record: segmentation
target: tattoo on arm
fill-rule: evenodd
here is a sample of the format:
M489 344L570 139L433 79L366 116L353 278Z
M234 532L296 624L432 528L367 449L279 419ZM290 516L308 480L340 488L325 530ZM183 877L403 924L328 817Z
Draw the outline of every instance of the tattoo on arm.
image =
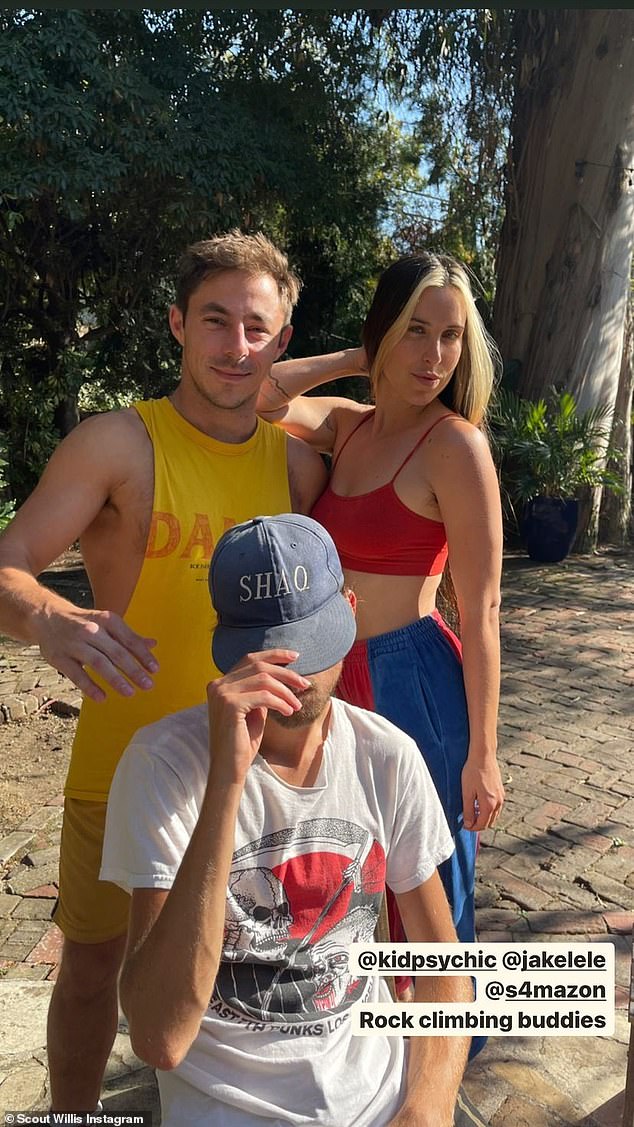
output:
M278 378L271 373L267 378L267 382L281 394L288 402L291 398L290 394L285 389Z

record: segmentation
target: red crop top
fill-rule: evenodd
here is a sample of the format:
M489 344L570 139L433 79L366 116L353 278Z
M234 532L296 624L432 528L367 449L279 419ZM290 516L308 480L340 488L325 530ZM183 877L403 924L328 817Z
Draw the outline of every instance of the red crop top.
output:
M395 491L394 483L398 475L437 423L452 416L447 413L435 421L424 433L387 483L367 493L346 497L337 494L328 486L313 508L311 515L327 529L336 544L342 565L346 569L373 574L430 576L442 574L447 558L447 542L443 523L415 513L402 502ZM333 464L332 470L353 434L374 413L368 412L354 428L343 444Z

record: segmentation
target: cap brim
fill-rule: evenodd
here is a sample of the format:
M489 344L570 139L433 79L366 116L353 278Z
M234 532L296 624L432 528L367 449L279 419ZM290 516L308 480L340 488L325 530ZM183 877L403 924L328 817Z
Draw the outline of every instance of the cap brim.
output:
M353 611L348 598L339 592L326 606L307 618L291 623L259 628L217 626L212 639L212 656L217 667L222 673L226 673L248 654L278 648L299 651L299 658L287 666L303 675L318 673L335 665L343 659L352 647L355 639L356 625Z

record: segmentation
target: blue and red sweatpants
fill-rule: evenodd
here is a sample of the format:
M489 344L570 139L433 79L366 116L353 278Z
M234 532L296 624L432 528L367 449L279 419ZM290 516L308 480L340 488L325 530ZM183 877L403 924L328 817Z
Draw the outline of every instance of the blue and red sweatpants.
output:
M344 661L343 672L336 693L348 702L381 714L412 737L419 747L437 790L455 843L455 852L438 867L449 902L458 938L464 942L475 942L475 908L474 901L475 869L478 835L463 828L461 774L468 753L469 731L460 642L436 611L402 629L357 642ZM388 913L391 937L397 942L405 937L394 899L388 890ZM471 1058L481 1050L486 1038L472 1038Z
M475 938L474 898L475 866L478 835L462 827L461 773L468 753L469 729L459 641L437 611L401 629L356 643L344 661L343 673L336 694L349 702L381 714L412 737L419 747L437 790L455 843L455 853L438 868L451 906L455 928L460 941L473 942Z

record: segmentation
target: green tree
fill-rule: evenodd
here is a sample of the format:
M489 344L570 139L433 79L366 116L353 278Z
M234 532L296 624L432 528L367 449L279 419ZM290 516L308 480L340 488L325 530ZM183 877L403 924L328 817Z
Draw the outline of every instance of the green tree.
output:
M414 145L374 113L366 74L377 71L377 50L362 20L335 12L274 10L145 12L121 10L1 11L0 16L0 265L2 269L0 427L8 433L11 489L20 498L30 487L55 443L76 421L79 401L90 410L167 388L176 376L176 352L163 328L176 256L189 241L237 225L247 230L261 227L285 244L306 280L306 297L297 315L297 347L307 350L343 332L353 334L384 238L379 223L394 180L405 178L418 161Z
M393 217L395 245L404 253L421 247L453 253L472 267L490 299L494 291L496 251L503 214L502 184L509 133L512 98L512 11L501 9L388 9L373 18L387 63L383 67L384 80L408 122L422 158L419 183L403 191Z
M494 332L516 387L531 398L539 398L552 383L572 393L583 411L605 402L613 419L612 444L623 487L616 499L605 497L604 535L622 542L630 527L631 487L632 335L626 312L630 287L634 198L631 190L634 155L632 128L634 48L634 18L629 10L472 10L387 9L376 18L394 45L393 55L401 61L401 88L421 110L427 171L421 201L437 185L443 201L422 218L413 207L399 230L403 244L443 245L471 262L495 300ZM595 541L600 492L596 490L588 544ZM412 89L412 75L421 83L419 93Z

